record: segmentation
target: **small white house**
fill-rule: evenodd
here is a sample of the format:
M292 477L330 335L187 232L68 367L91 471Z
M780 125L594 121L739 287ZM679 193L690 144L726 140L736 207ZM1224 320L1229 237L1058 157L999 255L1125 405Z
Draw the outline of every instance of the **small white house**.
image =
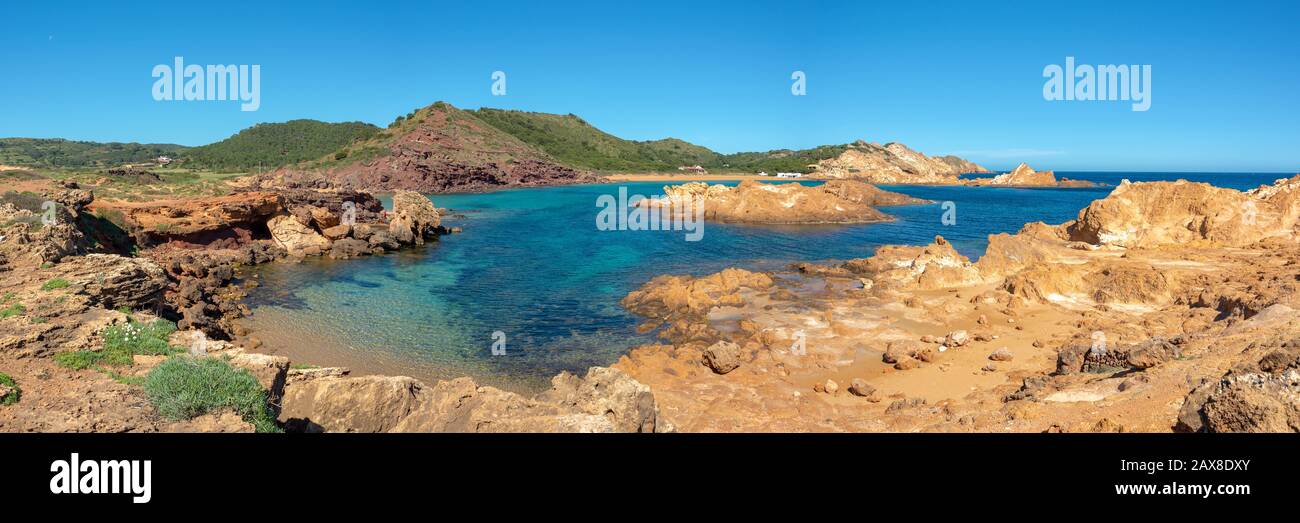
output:
M784 172L778 172L776 176L779 178L800 178L804 175L802 173Z
M765 172L760 172L759 171L758 176L769 176L769 174Z
M170 163L174 160L167 156L160 156L156 158L156 162L161 165L165 165Z

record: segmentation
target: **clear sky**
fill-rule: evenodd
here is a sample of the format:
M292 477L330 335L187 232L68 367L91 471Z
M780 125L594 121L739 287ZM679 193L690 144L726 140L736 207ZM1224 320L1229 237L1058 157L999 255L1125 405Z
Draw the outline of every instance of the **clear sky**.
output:
M388 124L395 116L442 99L462 108L493 107L576 114L609 133L629 139L681 138L723 152L805 147L853 141L899 141L928 154L957 154L998 169L1023 161L1047 170L1300 171L1300 7L1298 2L795 2L514 2L497 0L468 2L193 2L125 3L6 2L0 8L0 135L204 145L257 123L303 118ZM157 102L151 97L153 66L171 63L179 55L189 64L259 64L261 69L261 110L241 113L236 102ZM1045 101L1043 67L1063 63L1068 55L1081 64L1152 65L1151 109L1134 113L1127 102ZM807 96L791 95L791 72L806 72ZM506 96L491 95L492 71L507 73Z

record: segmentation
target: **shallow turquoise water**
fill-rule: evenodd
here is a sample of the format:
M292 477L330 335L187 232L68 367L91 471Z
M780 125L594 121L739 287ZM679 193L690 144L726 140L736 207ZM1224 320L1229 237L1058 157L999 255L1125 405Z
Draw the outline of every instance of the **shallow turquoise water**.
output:
M972 260L982 254L989 234L1016 231L1027 221L1059 223L1073 218L1091 201L1105 196L1111 188L1065 189L1023 189L905 186L885 188L937 202L952 201L956 206L956 225L942 225L940 204L882 208L899 219L891 223L825 226L749 226L706 223L701 241L686 242L682 231L598 231L595 225L596 199L626 186L630 194L660 195L663 183L655 182L513 190L484 194L433 196L434 204L454 211L444 224L465 229L423 249L350 261L309 260L301 264L270 264L253 270L262 283L248 297L253 314L247 323L271 350L287 353L296 361L328 365L346 364L361 372L405 374L427 379L442 379L469 374L482 382L518 390L538 389L556 372L610 364L632 346L652 340L635 333L637 320L617 304L624 295L658 274L706 274L731 266L762 270L780 269L792 262L842 260L868 256L883 244L926 244L941 234ZM1057 173L1064 176L1117 184L1123 177L1134 181L1182 178L1245 190L1283 176L1275 174ZM505 356L492 356L493 332L505 334Z

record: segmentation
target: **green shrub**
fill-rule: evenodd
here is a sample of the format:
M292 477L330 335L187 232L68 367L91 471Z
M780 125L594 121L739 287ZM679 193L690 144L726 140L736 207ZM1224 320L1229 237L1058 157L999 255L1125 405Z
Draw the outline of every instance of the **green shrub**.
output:
M21 396L21 391L13 378L4 373L0 373L0 384L10 387L12 390L0 398L0 405L11 405L18 402Z
M61 278L54 278L44 283L40 288L44 291L48 291L65 288L71 285L68 280Z
M258 432L281 432L267 403L267 393L249 372L232 366L224 360L216 358L198 358L187 356L178 356L166 360L151 371L145 379L144 388L150 401L164 417L173 420L184 420L228 408L232 409L254 426Z
M0 304L6 303L13 299L16 295L12 292L5 292L0 298Z
M0 319L7 318L25 313L26 309L21 303L15 303L3 309L0 309Z

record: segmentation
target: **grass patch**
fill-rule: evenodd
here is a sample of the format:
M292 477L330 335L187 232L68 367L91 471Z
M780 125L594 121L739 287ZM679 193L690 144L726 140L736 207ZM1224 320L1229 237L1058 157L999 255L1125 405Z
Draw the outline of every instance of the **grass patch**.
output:
M106 369L101 367L96 367L96 369L104 373L116 382L126 385L133 386L143 386L145 381L145 377L140 376L124 375L110 369Z
M147 325L130 319L126 324L109 326L100 333L105 340L101 351L82 350L57 353L54 358L59 365L74 370L79 370L100 365L123 366L133 364L133 355L169 355L183 352L183 349L171 346L166 339L176 330L175 324L164 320L157 320Z
M67 351L55 354L53 358L57 364L63 367L74 370L80 370L96 366L104 357L99 351L83 350Z
M41 286L41 290L48 291L65 288L71 285L68 280L61 278L55 278L46 282Z
M304 363L295 363L290 365L290 369L297 369L302 370L320 368L316 365Z
M0 385L4 385L10 387L12 390L0 398L0 405L12 405L18 402L21 396L21 392L15 380L10 376L4 373L0 373Z
M258 432L281 432L267 403L267 393L249 372L232 366L222 359L179 356L168 359L152 370L145 379L144 388L149 399L164 417L177 421L190 419L197 416L230 408L255 427Z
M0 310L0 319L3 319L15 316L20 315L26 312L26 308L20 303L15 303Z
M7 303L16 297L16 294L12 292L7 292L0 296L0 304L4 304Z

